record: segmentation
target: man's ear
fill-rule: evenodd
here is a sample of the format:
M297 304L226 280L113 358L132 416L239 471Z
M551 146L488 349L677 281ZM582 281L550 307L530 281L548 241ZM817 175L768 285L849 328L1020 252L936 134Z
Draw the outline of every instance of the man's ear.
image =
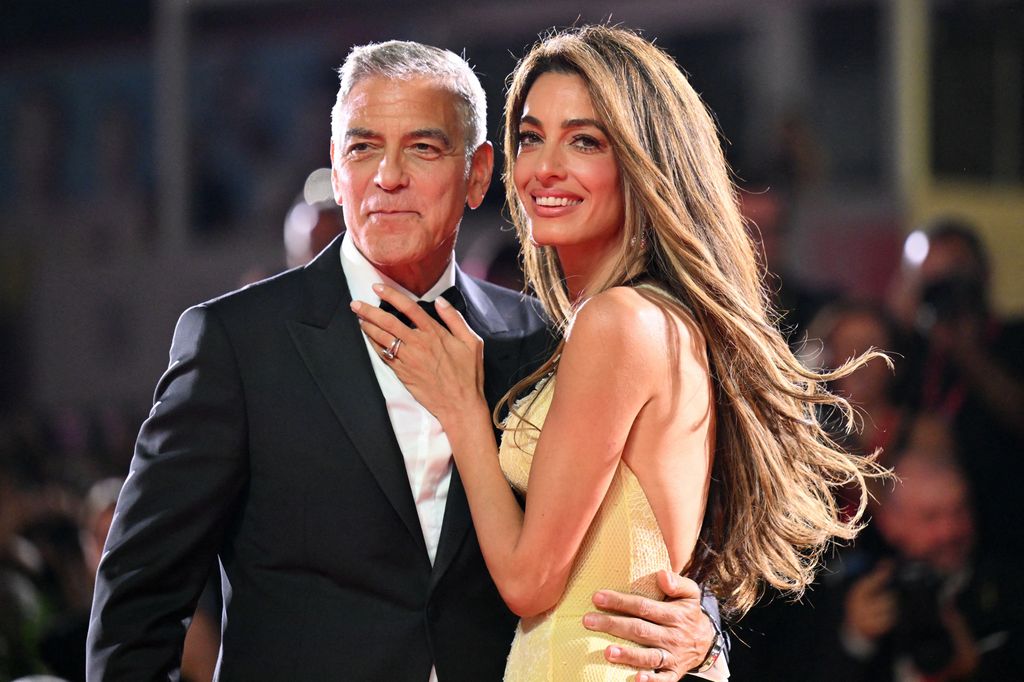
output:
M342 198L340 180L338 174L337 167L335 163L335 147L333 139L330 144L331 172L331 184L335 200L338 205L342 205Z
M490 184L493 170L494 158L493 146L489 141L485 141L474 152L470 163L469 178L467 193L467 205L472 209L478 208L481 204Z

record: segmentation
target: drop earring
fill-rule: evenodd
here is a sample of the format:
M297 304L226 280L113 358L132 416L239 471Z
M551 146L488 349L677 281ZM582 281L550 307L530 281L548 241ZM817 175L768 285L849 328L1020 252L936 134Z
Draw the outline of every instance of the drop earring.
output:
M646 251L647 245L646 230L642 230L640 234L639 241L639 249L641 252ZM630 246L636 247L637 243L637 236L633 235L630 239Z

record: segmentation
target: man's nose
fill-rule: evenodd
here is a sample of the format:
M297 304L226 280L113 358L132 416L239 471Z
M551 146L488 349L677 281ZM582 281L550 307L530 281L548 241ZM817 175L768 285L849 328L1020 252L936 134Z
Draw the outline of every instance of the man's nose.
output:
M937 544L941 544L945 545L962 542L964 533L964 524L953 515L948 515L936 521L933 528L933 537Z
M386 191L393 191L409 184L403 156L399 150L394 152L387 152L381 157L374 180L377 186Z

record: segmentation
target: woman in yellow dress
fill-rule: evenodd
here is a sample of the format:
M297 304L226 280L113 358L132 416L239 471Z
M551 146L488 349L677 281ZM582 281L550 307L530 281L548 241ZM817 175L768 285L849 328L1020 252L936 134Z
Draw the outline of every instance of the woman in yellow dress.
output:
M680 673L661 651L654 672L642 673L614 663L619 640L587 629L584 618L595 590L610 586L650 597L661 596L654 576L661 570L686 574L713 589L728 613L741 614L753 603L763 582L797 594L811 581L818 556L832 537L852 538L859 516L844 520L833 502L832 489L871 474L871 462L848 456L830 441L814 416L820 403L849 407L822 387L828 376L803 369L776 327L711 116L671 58L631 31L604 26L591 26L550 35L533 47L514 72L506 103L505 183L529 282L563 336L547 365L512 389L506 399L511 405L499 451L495 452L491 418L482 391L482 344L455 310L438 298L438 311L451 333L396 291L380 285L376 291L412 320L415 329L369 305L358 307L365 332L387 352L390 365L416 398L438 418L449 438L487 567L508 606L521 617L506 669L506 680L677 680ZM522 509L508 484L527 499Z

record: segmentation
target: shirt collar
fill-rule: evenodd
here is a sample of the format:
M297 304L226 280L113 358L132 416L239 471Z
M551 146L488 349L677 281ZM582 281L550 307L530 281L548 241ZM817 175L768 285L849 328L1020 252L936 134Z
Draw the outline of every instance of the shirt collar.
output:
M340 252L341 265L353 300L359 300L378 305L381 298L371 289L374 283L384 283L395 288L414 299L431 302L446 290L455 285L455 261L453 256L435 284L421 297L415 295L389 277L381 273L357 248L348 230L343 237Z

